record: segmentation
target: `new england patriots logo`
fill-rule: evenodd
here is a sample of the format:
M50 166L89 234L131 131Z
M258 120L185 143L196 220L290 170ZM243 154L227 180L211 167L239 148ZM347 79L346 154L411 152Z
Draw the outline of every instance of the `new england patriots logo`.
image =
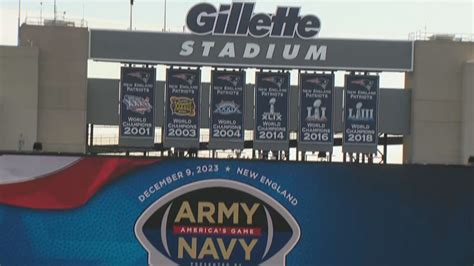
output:
M326 89L327 85L329 84L329 80L324 78L314 78L306 80L307 83L315 84L318 85L324 89Z
M172 75L172 77L185 81L189 86L193 85L196 78L196 75L192 74L184 73L179 73L181 74L176 74Z
M133 77L138 79L144 82L144 83L148 83L148 81L150 77L150 73L139 71L134 71L136 72L131 72L126 75L132 77Z
M278 88L282 88L281 87L285 82L285 78L280 76L270 76L262 79L264 81L266 81L274 84L278 86Z
M239 84L240 80L240 76L234 75L221 75L223 76L218 76L217 79L226 81L230 83L235 87Z
M359 80L355 80L351 81L351 84L354 84L359 85L363 87L369 91L371 90L373 85L374 85L374 81L373 80L365 79L357 79Z

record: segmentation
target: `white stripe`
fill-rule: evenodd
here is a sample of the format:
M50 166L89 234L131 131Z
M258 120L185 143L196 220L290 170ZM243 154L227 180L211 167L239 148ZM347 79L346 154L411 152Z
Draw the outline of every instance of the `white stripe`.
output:
M0 158L0 184L19 183L39 178L43 176L48 175L68 167L77 162L82 158L80 157L56 156L18 155L2 155Z

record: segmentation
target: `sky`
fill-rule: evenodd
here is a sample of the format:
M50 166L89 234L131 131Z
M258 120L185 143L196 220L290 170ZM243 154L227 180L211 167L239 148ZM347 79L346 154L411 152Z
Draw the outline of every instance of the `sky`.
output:
M301 14L313 14L319 17L322 23L320 37L383 39L407 39L409 33L421 30L430 32L443 33L473 33L474 23L473 15L474 11L474 5L472 0L415 1L394 1L382 0L376 1L344 0L322 1L312 0L275 1L264 0L256 2L256 12L273 12L277 6L301 6ZM58 17L63 17L65 12L66 19L79 19L85 18L91 28L104 28L125 29L129 28L129 0L57 0ZM164 0L135 0L133 11L133 28L139 30L162 31L164 22ZM15 45L18 11L18 0L1 0L1 29L0 44ZM167 17L167 29L174 31L182 31L187 11L195 4L202 1L180 0L168 0L166 9ZM40 17L41 9L43 18L52 18L54 0L21 0L21 22L27 17L31 19ZM232 1L206 1L214 4L228 3Z
M380 0L376 1L344 0L321 1L313 0L278 1L262 0L256 2L255 12L274 12L277 6L301 6L300 14L312 14L318 16L321 21L321 30L318 38L392 39L407 40L410 33L415 32L444 33L474 35L474 0L434 1L419 0L409 1ZM79 22L84 18L90 28L120 29L125 30L129 28L130 0L56 0L57 6L57 17ZM165 0L136 0L133 9L133 30L162 31L164 26ZM19 0L0 0L0 45L16 45L17 39L18 9ZM183 31L187 12L192 6L201 1L195 0L167 0L166 5L166 28L170 31ZM21 0L21 22L27 21L33 23L41 18L53 18L54 0ZM98 63L90 62L89 67L89 77L119 78L119 65L111 63ZM381 75L381 87L400 88L404 86L403 73ZM343 74L336 75L336 85L341 86L343 82ZM164 71L158 70L158 79L164 79ZM231 3L227 1L206 1L217 5L221 3ZM252 81L253 75L247 75L248 80ZM206 70L202 80L206 82ZM294 85L297 79L292 79Z
M382 0L375 1L345 0L320 1L316 0L298 0L290 1L257 0L249 2L256 2L255 12L262 12L273 13L277 6L301 6L300 15L311 14L318 16L321 21L321 30L317 38L378 39L386 39L407 40L411 32L422 32L446 34L463 34L470 37L474 40L474 0L453 0L430 1L424 0L404 1ZM57 18L79 22L84 19L90 28L115 29L127 30L129 28L130 0L57 0ZM181 0L167 0L165 9L165 0L136 0L133 9L133 29L144 31L162 31L164 27L164 14L166 9L166 30L183 32L187 11L194 5L203 1ZM0 0L0 45L17 45L18 10L19 0ZM54 0L21 0L21 22L27 21L31 23L38 22L40 18L49 19L53 18L53 12ZM116 63L99 63L90 61L88 65L88 77L119 78L120 65ZM383 73L380 82L381 87L390 88L404 88L404 73ZM157 80L164 80L164 66L158 66ZM336 86L343 86L343 73L336 73ZM209 69L203 69L202 81L207 82L210 76ZM252 69L247 74L247 82L253 82ZM297 82L296 73L292 73L292 85ZM232 2L228 1L205 1L215 4ZM402 153L399 146L396 153ZM396 162L402 161L398 155Z

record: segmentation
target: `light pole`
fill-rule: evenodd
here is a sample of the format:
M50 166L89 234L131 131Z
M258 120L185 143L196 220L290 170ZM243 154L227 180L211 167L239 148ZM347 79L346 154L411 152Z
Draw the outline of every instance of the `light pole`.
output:
M167 10L166 12L167 6L167 2L168 1L164 0L164 32L166 32L166 18Z
M21 0L19 0L18 11L18 26L17 24L18 28L17 45L20 46L20 25L21 9Z
M130 0L130 32L132 29L132 14L133 16L132 12L134 1L135 0Z
M57 11L56 0L54 0L54 10L53 8L54 16L54 22L56 25L56 17Z

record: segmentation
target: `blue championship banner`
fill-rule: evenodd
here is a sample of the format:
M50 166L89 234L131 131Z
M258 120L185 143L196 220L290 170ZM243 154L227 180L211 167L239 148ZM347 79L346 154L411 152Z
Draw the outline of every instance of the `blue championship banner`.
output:
M155 113L154 103L155 99L154 95L156 84L156 72L155 68L141 68L121 67L120 95L120 113L119 136L119 146L149 147L154 145Z
M211 83L211 131L209 145L210 148L226 149L244 149L244 130L243 123L245 72L225 71L213 71Z
M334 137L333 123L334 103L334 74L307 74L300 74L300 93L299 97L300 101L298 145L298 149L302 151L325 151L332 152Z
M270 72L257 72L255 84L255 119L254 142L254 148L264 150L287 150L289 145L288 124L290 76L288 72L284 73Z
M199 148L199 121L200 109L201 75L200 70L174 69L171 68L167 70L166 88L165 117L165 123L163 141L165 147L186 148Z
M345 87L344 100L345 104L344 113L343 152L368 153L376 153L378 141L378 103L379 81L379 76L355 75L346 75L345 80Z
M405 265L428 266L457 266L472 265L474 258L474 168L460 166L331 164L237 160L209 160L205 159L171 160L134 159L122 157L49 158L36 158L52 172L25 182L19 174L23 171L12 171L9 175L17 173L17 183L10 177L8 184L0 184L0 265L92 265L225 266L229 265L296 266L330 265L347 266L398 266ZM34 164L35 158L25 160L17 155L4 161L24 167ZM57 171L53 169L57 162L65 159L76 162Z

